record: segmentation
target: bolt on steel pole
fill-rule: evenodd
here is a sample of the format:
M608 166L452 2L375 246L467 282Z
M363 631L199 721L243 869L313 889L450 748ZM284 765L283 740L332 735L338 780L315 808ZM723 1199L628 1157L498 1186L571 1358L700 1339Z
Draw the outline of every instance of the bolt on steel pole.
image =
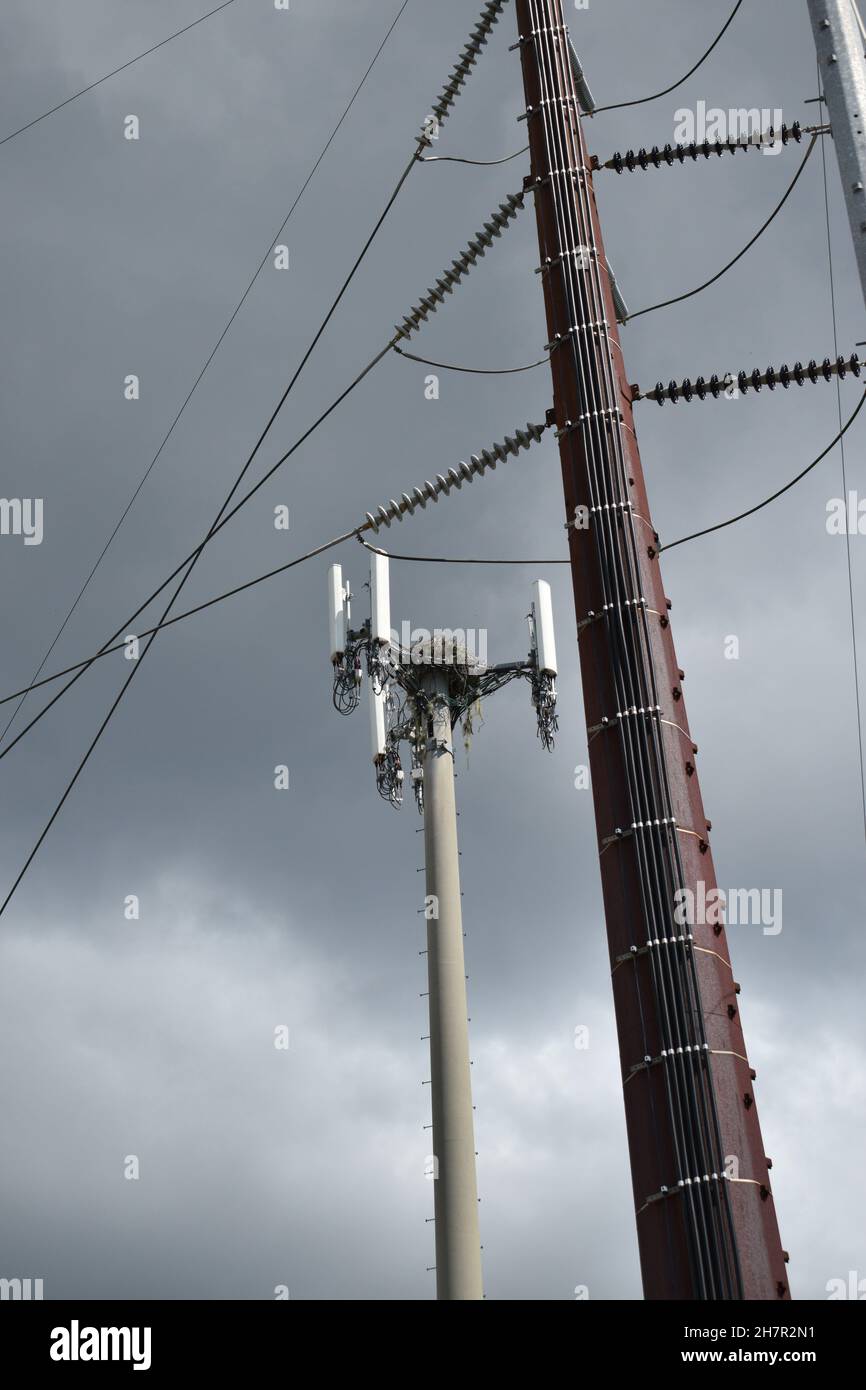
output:
M866 303L866 123L866 58L863 53L866 42L860 30L851 0L807 0L814 35L822 83L830 119L863 294Z
M448 680L446 672L431 667L422 684L428 699L427 741L423 761L423 809L426 877L434 1200L437 1298L441 1300L479 1300L483 1298L464 954L451 719L447 700Z
M714 900L716 881L682 688L634 426L631 391L625 371L561 0L515 0L533 172L526 187L534 193L567 518L592 782L643 1284L647 1299L784 1299L790 1296L744 1037L724 924L700 906Z

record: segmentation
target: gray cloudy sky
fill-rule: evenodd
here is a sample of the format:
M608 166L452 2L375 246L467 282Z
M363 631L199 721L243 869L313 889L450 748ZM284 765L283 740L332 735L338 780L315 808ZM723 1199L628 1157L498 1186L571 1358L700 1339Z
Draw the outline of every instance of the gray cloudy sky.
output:
M374 792L365 716L342 721L331 708L323 558L161 636L1 922L0 945L2 1276L44 1277L47 1297L270 1297L279 1283L299 1299L431 1298L432 1193L424 1175L428 1092L417 812L388 810ZM43 545L0 539L2 685L26 684L397 10L397 0L294 0L287 16L265 0L238 3L0 148L4 495L45 498ZM782 934L732 928L731 944L794 1296L822 1298L827 1279L866 1272L861 1170L866 1072L863 1008L864 850L844 539L825 533L826 500L842 493L838 454L760 517L669 554L664 567L721 884L783 890ZM561 648L561 735L553 757L539 751L527 689L513 686L491 702L459 784L486 1292L493 1299L641 1296L590 793L572 787L586 747L567 570L550 570ZM201 538L385 201L481 4L411 0L376 70L289 225L290 271L266 267L52 657L52 669L92 651ZM551 392L545 370L511 378L443 376L439 401L424 399L424 369L391 357L208 549L183 597L194 603L352 526L363 512L546 412ZM631 378L639 383L833 355L821 165L817 149L782 218L722 283L686 304L641 318L623 335ZM491 170L444 163L416 171L259 458L269 466L390 335L396 323L527 170L524 159ZM754 504L807 464L837 431L833 387L639 411L638 424L657 528L669 540ZM692 288L730 260L772 210L801 156L792 150L597 181L609 253L632 310ZM0 137L205 11L205 0L5 0ZM674 96L593 121L590 146L598 153L671 141L678 107L781 107L787 120L815 118L816 65L804 0L748 0L711 60ZM561 557L565 549L557 453L552 439L387 537L395 548L421 554ZM482 366L512 366L538 357L545 335L532 213L524 215L416 341L421 354ZM593 0L571 31L599 103L649 94L686 72L720 27L720 7L708 0ZM5 894L129 668L118 654L90 673L2 764L1 885ZM530 570L393 566L394 617L418 625L485 626L494 661L523 655ZM438 151L494 160L524 143L514 13L506 13L444 132ZM866 335L832 146L828 152L840 351ZM863 429L855 426L848 453L850 487L863 487ZM861 538L852 540L858 612L866 612ZM338 557L359 589L366 561L355 545ZM289 535L273 530L275 504L291 506ZM291 791L273 790L275 764L291 766ZM141 400L123 400L126 374L140 376ZM291 1028L290 1053L274 1051L276 1025ZM140 141L122 138L126 115L140 117ZM123 1178L127 1154L140 1157L140 1181ZM727 635L740 637L740 661L723 659ZM123 919L127 895L139 895L140 921ZM588 1052L572 1047L579 1024L591 1028ZM846 417L859 389L843 384Z

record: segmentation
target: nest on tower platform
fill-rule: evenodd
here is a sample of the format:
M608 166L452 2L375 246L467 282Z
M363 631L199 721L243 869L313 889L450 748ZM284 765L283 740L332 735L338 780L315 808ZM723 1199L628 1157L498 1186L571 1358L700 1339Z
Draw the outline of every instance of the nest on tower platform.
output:
M444 629L435 631L427 637L413 642L408 648L400 648L398 663L425 673L435 670L452 672L462 681L467 677L484 675L488 670L486 654L477 652L472 643L465 640L468 635L464 632L457 633Z
M520 662L491 667L487 661L485 632L437 630L411 642L409 646L392 646L390 655L389 678L400 686L410 697L419 698L422 702L433 694L431 676L436 675L436 693L449 703L453 725L482 699L512 680L531 673L531 664Z

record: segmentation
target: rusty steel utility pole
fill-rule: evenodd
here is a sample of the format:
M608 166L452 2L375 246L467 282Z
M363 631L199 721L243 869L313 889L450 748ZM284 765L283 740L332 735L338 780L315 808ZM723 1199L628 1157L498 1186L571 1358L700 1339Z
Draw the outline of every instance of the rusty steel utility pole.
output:
M683 694L633 421L631 393L624 366L561 0L515 0L533 170L526 187L534 192L566 508L594 800L644 1292L647 1299L787 1299L790 1294L739 1011L724 925L700 909L717 884Z

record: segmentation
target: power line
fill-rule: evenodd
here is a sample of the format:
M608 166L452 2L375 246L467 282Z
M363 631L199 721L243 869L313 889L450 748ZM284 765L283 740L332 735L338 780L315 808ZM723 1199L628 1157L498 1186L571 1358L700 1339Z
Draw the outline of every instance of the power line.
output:
M445 475L437 475L435 483L427 481L422 487L413 489L412 494L404 493L401 502L391 501L387 506L366 514L364 520L351 530L293 560L217 595L185 611L134 635L139 639L151 636L161 629L169 627L281 574L307 559L320 554L353 537L361 540L365 531L373 530L377 535L381 527L402 520L444 496L492 470L501 462L540 441L552 422L546 421L544 425L527 425L525 430L517 429L514 434L472 456L470 463L461 462L458 468L449 469ZM33 689L40 688L127 646L125 639L112 646L106 644L96 653L50 675L35 683L0 699L0 705L8 703Z
M106 647L163 591L188 563L191 571L205 546L351 393L400 338L409 336L444 302L446 297L501 235L523 205L523 193L509 196L472 240L468 247L428 292L420 304L411 310L393 337L314 423L224 517L224 512L276 417L323 333L413 167L419 160L421 150L430 144L431 136L425 123L410 160L367 242L231 490L212 527L201 543L175 569L106 642ZM505 0L488 0L433 110L434 118L440 125L446 118L500 15ZM83 674L82 669L0 753L1 760ZM178 589L184 586L186 575Z
M523 194L509 196L475 235L467 247L405 318L392 337L319 417L224 516L223 514L252 460L252 455L242 470L210 531L199 543L107 640L106 647L177 577L186 566L194 564L209 542L327 419L401 339L410 337L442 304L513 220L523 205ZM47 712L84 672L80 671L19 733L0 753L1 760ZM415 154L392 197L392 202L416 160ZM303 367L303 361L283 397L283 402ZM281 401L264 432L268 430L281 406ZM420 148L429 138L423 133L418 142ZM499 1L489 0L488 9ZM349 285L348 279L340 295ZM387 214L387 207L379 225ZM363 257L363 252L352 273Z
M74 613L79 603L174 431L269 258L274 244L282 234L347 117L410 0L404 0L400 8L317 159L254 273L156 451L109 536L31 679L31 689ZM0 736L0 747L24 702L23 697L21 702L13 711Z
M412 169L418 161L422 149L430 144L430 136L425 126L416 142L412 156L396 187L322 324L264 429L247 461L235 481L205 539L193 554L156 627L165 622L174 603L194 569L202 550L215 533L258 489L285 459L288 454L271 469L264 476L226 516L224 514L263 441L339 304ZM435 291L431 290L421 306L413 310L403 327L397 330L396 337L406 336L432 313L444 299L446 291L450 293L453 287L471 268L487 246L491 245L494 238L500 235L503 228L515 214L515 207L522 205L522 198L518 197L502 206L498 214L494 214L482 233L478 233L468 252L455 262L451 270L445 272ZM488 38L491 29L498 19L505 0L487 0L485 7L446 84L434 110L435 119L440 123L446 118ZM4 912L71 792L77 780L152 646L156 636L154 632L113 702L82 759L3 902L0 906L0 916ZM473 465L461 465L463 472L458 485L462 485L463 478L472 476L494 463L495 457L504 457L524 446L522 441L510 440L503 446L499 446L482 460L473 460ZM363 371L324 413L315 424L290 450L290 454L325 420L389 350L394 340L391 340ZM428 493L438 497L439 488L431 484L427 484ZM451 482L437 479L446 492L450 490ZM411 512L418 503L407 498L407 509ZM84 667L68 684L73 684L89 667ZM525 437L529 442L539 434L537 429ZM112 641L122 632L120 628L108 642ZM380 508L382 516L388 515L388 509ZM0 756L4 755L14 745L10 744ZM368 518L372 526L378 526L372 518ZM163 584L157 593L167 586ZM402 514L398 506L397 515ZM59 694L63 694L68 685ZM422 496L419 489L418 498Z
M652 551L654 555L730 526L760 511L792 488L819 464L836 446L852 426L866 401L865 388L858 405L844 426L818 457L783 487L757 505L734 517L665 545L658 546ZM518 564L571 564L570 560L481 559L392 555L388 556L394 560L449 564L490 564L495 565ZM361 543L371 549L367 542Z
M156 628L130 671L64 791L0 906L1 917L28 870L104 732L151 648L158 632L167 619L171 609L193 571L203 549L204 543L195 554L182 575L159 619ZM215 528L251 462L259 445L257 444L223 504L208 534L206 541L213 535ZM90 662L52 700L51 704L89 669ZM280 409L281 402L259 439L260 444ZM4 757L27 730L26 728L0 755ZM291 388L291 382L282 400ZM300 367L293 380L297 379Z
M621 109L651 102L669 94L685 83L697 71L713 52L727 31L740 8L744 0L737 0L732 13L712 44L695 65L680 79L672 85L661 91L644 98L613 104L596 108L594 115L610 110Z
M439 498L495 468L497 464L529 447L540 439L549 425L527 425L526 430L517 429L514 435L473 456L470 463L461 462L458 469L449 469L447 476L437 475L436 482L426 482L422 488L416 488L411 497L404 493L401 503L391 501L387 507L380 507L376 515L368 513L361 525L280 568L285 569L323 552L368 529L378 532L379 527L413 514L419 505L424 509L430 501L438 502ZM155 628L151 630L146 647L136 661L50 817L0 907L1 916L27 871L122 699L162 627L168 625L168 613L194 566L194 559L181 580ZM92 661L105 654L104 648L82 668L87 669ZM199 610L211 604L199 605Z
M465 558L398 554L380 549L371 545L359 537L363 546L372 552L387 556L388 560L426 564L453 565L530 566L571 565L571 559L542 560L515 558Z
M313 424L234 507L227 515L223 516L225 502L218 519L196 550L187 555L175 569L124 622L109 638L104 645L77 673L24 727L0 752L0 760L6 757L18 743L89 668L93 663L119 636L188 565L188 574L208 543L249 499L265 484L272 475L326 420L390 350L390 342L362 371ZM235 488L246 470L246 465L235 484Z
M711 279L687 293L629 314L626 323L651 312L686 301L714 285L748 253L781 212L795 188L803 172L821 132L813 133L809 145L794 177L782 198L770 216L742 250ZM504 375L515 374L534 369L549 361L548 356L516 368L500 369L480 369L439 362L409 353L395 345L395 351L410 360L442 370L481 375Z
M217 595L144 631L134 634L140 640L179 623L275 577L311 558L319 555L357 535L357 530L352 530L312 550L297 558ZM8 703L24 694L49 684L70 673L93 664L98 660L125 649L129 645L126 639L109 646L105 646L92 655L51 674L20 690L0 699L0 705Z
M862 803L864 831L866 837L866 767L864 763L864 748L862 710L856 624L856 612L850 535L846 529L846 554L853 662L853 668ZM822 144L822 171L828 259L829 293L834 343L834 353L838 353L838 342L835 279L833 260L826 150ZM847 471L844 440L840 440L842 495L847 499ZM841 429L842 418L841 385L837 376L836 387L838 420ZM820 60L817 64L819 91L823 93L820 65ZM855 5L855 13L862 29L859 13Z
M195 27L235 2L235 0L225 0L220 5L140 54L111 71L0 140L0 146L23 133L111 78Z
M694 539L728 527L763 509L792 488L827 456L852 426L866 401L865 388L858 405L844 426L818 457L782 488L754 507L728 520L665 545L656 547L653 553L658 554ZM522 564L571 564L570 560L475 559L469 558L425 557L393 554L388 552L390 559L423 563L458 564L489 564L493 565ZM359 537L366 548L373 549L366 541Z
M819 464L836 446L852 426L866 401L865 389L857 406L845 425L823 451L805 468L795 477L784 486L755 506L725 521L686 536L668 544L655 547L652 553L656 555L687 542L731 526L761 510L791 489Z
M407 555L384 551L363 540L358 530L353 529L296 558L217 595L193 607L135 635L140 640L182 622L282 574L311 558L318 556L353 538L357 538L369 550L375 553L387 554L389 559L407 562L464 565L529 565L542 566L571 564L569 559L545 560L506 558L502 559L464 558ZM129 644L124 640L102 650L5 697L0 697L0 706L18 698L22 695L46 685L96 661L125 649Z
M395 343L394 351L403 357L421 364L444 370L462 373L486 375L504 375L521 373L535 368L549 362L549 355L535 362L518 367L506 369L483 369L459 366L435 361L407 352Z
M453 162L481 167L492 167L510 162L521 155L528 152L530 147L527 145L509 156L496 160L485 161L453 156L424 156L420 162Z
M272 475L327 419L390 350L390 341L295 443L242 498L230 511L226 510L305 366L377 234L416 161L414 152L412 157L360 254L306 353L291 379L230 490L205 538L115 632L105 645L109 645L185 568L184 574L166 610L166 614L185 584L205 547L213 537L252 497ZM0 753L0 759L6 756L26 734L89 668L84 666ZM122 693L126 690L138 667L136 666L124 685Z
M167 614L187 575L184 579L173 596L159 624L150 632L148 643L139 656L102 722L61 797L30 852L0 907L1 917L21 882L77 781L153 642L156 635L161 629L191 614L178 615L175 619L166 621ZM356 532L350 531L301 556L272 572L276 574L292 568L350 539ZM190 611L199 612L229 595L223 595ZM271 576L262 576L252 584L261 582ZM239 592L250 584L240 586L232 592ZM109 654L103 650L96 657Z
M628 322L651 312L683 302L695 296L716 283L747 254L773 222L782 210L795 188L813 151L818 135L814 134L795 175L782 198L770 216L742 250L711 279L687 293L629 314Z

